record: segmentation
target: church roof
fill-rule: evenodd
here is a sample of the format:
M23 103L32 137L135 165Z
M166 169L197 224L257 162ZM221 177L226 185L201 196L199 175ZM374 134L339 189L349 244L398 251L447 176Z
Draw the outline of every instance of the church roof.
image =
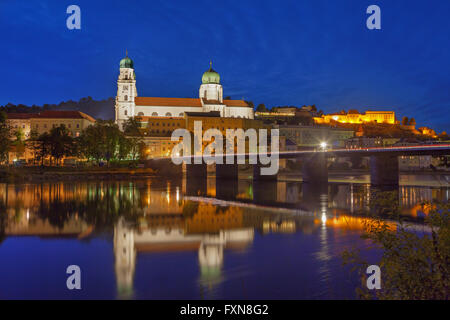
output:
M251 107L243 100L224 100L223 103L228 106L231 107Z
M159 106L182 107L202 107L201 99L197 98L177 98L155 97L135 97L135 105L140 106ZM223 104L230 107L250 107L244 100L223 100ZM204 103L209 104L222 104L218 101L204 101Z
M135 105L142 106L168 106L191 107L203 107L199 98L176 98L154 97L135 97Z

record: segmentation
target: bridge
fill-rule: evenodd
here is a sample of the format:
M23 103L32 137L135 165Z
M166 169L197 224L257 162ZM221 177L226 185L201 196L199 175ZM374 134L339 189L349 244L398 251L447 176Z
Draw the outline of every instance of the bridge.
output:
M353 149L325 149L273 152L267 152L268 156L278 155L279 159L302 159L302 178L307 187L325 186L328 182L328 172L327 159L343 157L370 157L370 177L371 185L378 187L399 187L399 175L398 156L417 156L430 155L435 156L450 155L450 144L434 144L427 145L380 147ZM215 155L215 157L222 157L224 164L216 164L216 192L226 197L228 190L237 189L238 175L238 168L237 159L244 156L246 160L259 155L255 153L247 153L245 154L233 154L234 159L233 164L226 163L226 158L231 155ZM195 164L195 158L203 158L200 156L181 156L182 160L191 160L191 164L186 164L186 185L188 194L195 195L197 190L206 189L207 165L203 160L201 164ZM264 181L273 181L277 179L277 175L261 175L261 168L265 166L258 163L253 165L253 179L255 192L267 192L268 185ZM170 158L161 159L169 171L177 170L176 166L172 163ZM177 167L181 173L181 166Z

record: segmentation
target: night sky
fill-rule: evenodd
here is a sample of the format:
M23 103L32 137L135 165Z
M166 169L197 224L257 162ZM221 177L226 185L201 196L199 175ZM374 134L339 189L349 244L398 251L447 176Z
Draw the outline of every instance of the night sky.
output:
M2 77L0 93L0 106L9 103L36 104L53 103L90 96L97 100L115 96L119 62L127 49L135 65L139 96L197 97L202 74L213 59L213 68L220 73L225 95L268 105L314 105L328 113L346 109L395 110L399 119L404 116L415 117L418 126L431 126L440 131L450 129L450 40L450 0L393 0L274 1L199 1L193 0L103 1L50 1L0 0L0 18ZM75 4L81 8L81 30L70 30L66 28L67 6ZM381 30L366 29L367 7L373 3L381 8Z

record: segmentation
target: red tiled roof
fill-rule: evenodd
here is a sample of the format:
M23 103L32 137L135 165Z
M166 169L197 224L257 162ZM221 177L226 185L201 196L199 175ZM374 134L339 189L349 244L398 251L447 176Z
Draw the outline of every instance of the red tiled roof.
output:
M249 105L243 100L223 100L224 104L230 107L249 107Z
M184 107L202 107L200 99L196 98L175 98L153 97L135 97L135 104L139 106L174 106L179 107L177 106Z
M30 113L7 113L7 118L12 120L15 119L29 119L34 117L38 114Z
M198 98L176 98L154 97L135 97L135 104L139 106L169 106L173 107L177 106L184 107L202 107L201 100ZM224 100L223 102L226 106L235 107L250 107L245 101L241 100ZM220 101L203 101L207 104L220 104Z
M85 119L95 123L95 119L88 115L82 112L78 111L44 111L37 114L32 118L49 119Z

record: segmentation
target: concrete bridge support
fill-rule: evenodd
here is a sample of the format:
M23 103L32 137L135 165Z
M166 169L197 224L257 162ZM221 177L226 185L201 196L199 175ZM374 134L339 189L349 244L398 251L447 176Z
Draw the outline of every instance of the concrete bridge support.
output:
M320 152L320 153L315 154L310 157L304 158L302 166L302 178L304 183L317 184L328 184L328 177L327 158L325 153Z
M387 154L381 154L377 155L372 155L370 158L370 163L371 185L376 187L380 187L389 186L398 187L399 183L399 166L398 159L397 155Z
M261 175L261 168L266 166L264 166L262 165L258 163L259 164L253 164L253 181L277 181L277 176L276 174L272 175Z
M204 163L200 164L186 164L186 191L187 195L192 196L203 196L207 194L207 165Z
M261 175L261 164L253 164L253 183L252 187L253 195L253 202L260 204L276 202L277 198L277 175Z
M238 193L238 164L215 164L216 172L216 197L219 199L230 200L235 199Z

